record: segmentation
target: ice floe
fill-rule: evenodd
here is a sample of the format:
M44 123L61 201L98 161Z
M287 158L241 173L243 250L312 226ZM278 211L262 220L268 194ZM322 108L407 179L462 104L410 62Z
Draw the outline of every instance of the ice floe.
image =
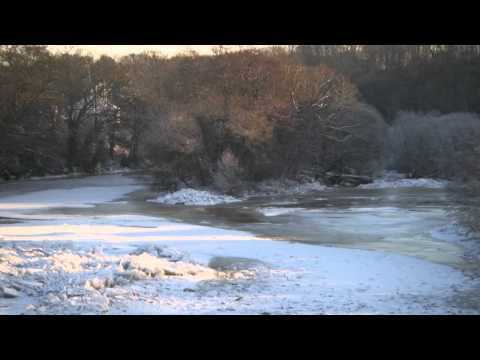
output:
M302 208L294 208L296 207L291 208L283 207L285 208L275 207L267 207L265 208L259 208L258 211L262 213L265 216L270 217L284 215L296 212L306 209Z

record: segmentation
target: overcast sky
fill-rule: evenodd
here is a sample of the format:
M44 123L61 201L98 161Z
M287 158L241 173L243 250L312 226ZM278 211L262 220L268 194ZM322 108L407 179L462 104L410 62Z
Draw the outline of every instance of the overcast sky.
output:
M217 45L49 45L49 48L54 51L58 50L62 50L66 48L79 48L97 56L102 54L106 54L112 56L120 56L132 53L139 53L145 51L159 51L166 55L174 55L177 53L187 50L194 50L202 54L207 54L211 52L212 47ZM269 45L245 45L245 47L263 47ZM237 45L231 45L236 47Z

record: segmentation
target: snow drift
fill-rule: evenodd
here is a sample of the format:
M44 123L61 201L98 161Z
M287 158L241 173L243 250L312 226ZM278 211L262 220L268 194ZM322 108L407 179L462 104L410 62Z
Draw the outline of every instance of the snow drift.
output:
M386 172L382 177L377 179L373 183L361 185L360 184L359 188L366 189L372 189L395 188L410 188L414 187L429 188L443 188L449 183L445 180L427 179L428 178L409 179L405 178L405 175L394 172Z
M241 200L230 196L211 193L211 192L192 189L191 188L187 188L175 192L160 196L155 199L149 200L147 201L166 204L171 205L176 205L178 204L199 206L206 205L215 205L225 203L229 203L241 201Z

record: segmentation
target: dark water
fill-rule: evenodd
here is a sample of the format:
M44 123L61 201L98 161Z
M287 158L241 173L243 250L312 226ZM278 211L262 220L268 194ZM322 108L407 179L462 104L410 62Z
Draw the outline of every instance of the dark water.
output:
M405 189L378 189L374 190L338 188L304 195L297 195L255 198L239 203L205 207L168 206L152 203L146 203L141 200L132 203L133 208L140 213L185 221L191 223L231 228L252 232L260 236L286 241L291 241L374 250L384 250L406 255L414 256L440 263L463 267L471 265L466 263L463 255L465 251L455 237L445 231L453 221L450 211L457 205L444 190L415 188Z

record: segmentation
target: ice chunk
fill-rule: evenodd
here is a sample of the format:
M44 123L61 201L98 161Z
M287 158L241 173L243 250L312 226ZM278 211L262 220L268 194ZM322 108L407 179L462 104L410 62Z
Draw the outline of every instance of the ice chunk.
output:
M306 210L302 208L283 208L271 207L267 207L265 208L261 208L257 210L262 213L265 216L270 217L283 215L295 212L302 210Z
M223 203L229 203L241 201L241 200L230 196L211 193L211 192L192 189L187 188L175 192L160 196L156 199L149 200L147 201L174 205L180 204L187 205L215 205Z

